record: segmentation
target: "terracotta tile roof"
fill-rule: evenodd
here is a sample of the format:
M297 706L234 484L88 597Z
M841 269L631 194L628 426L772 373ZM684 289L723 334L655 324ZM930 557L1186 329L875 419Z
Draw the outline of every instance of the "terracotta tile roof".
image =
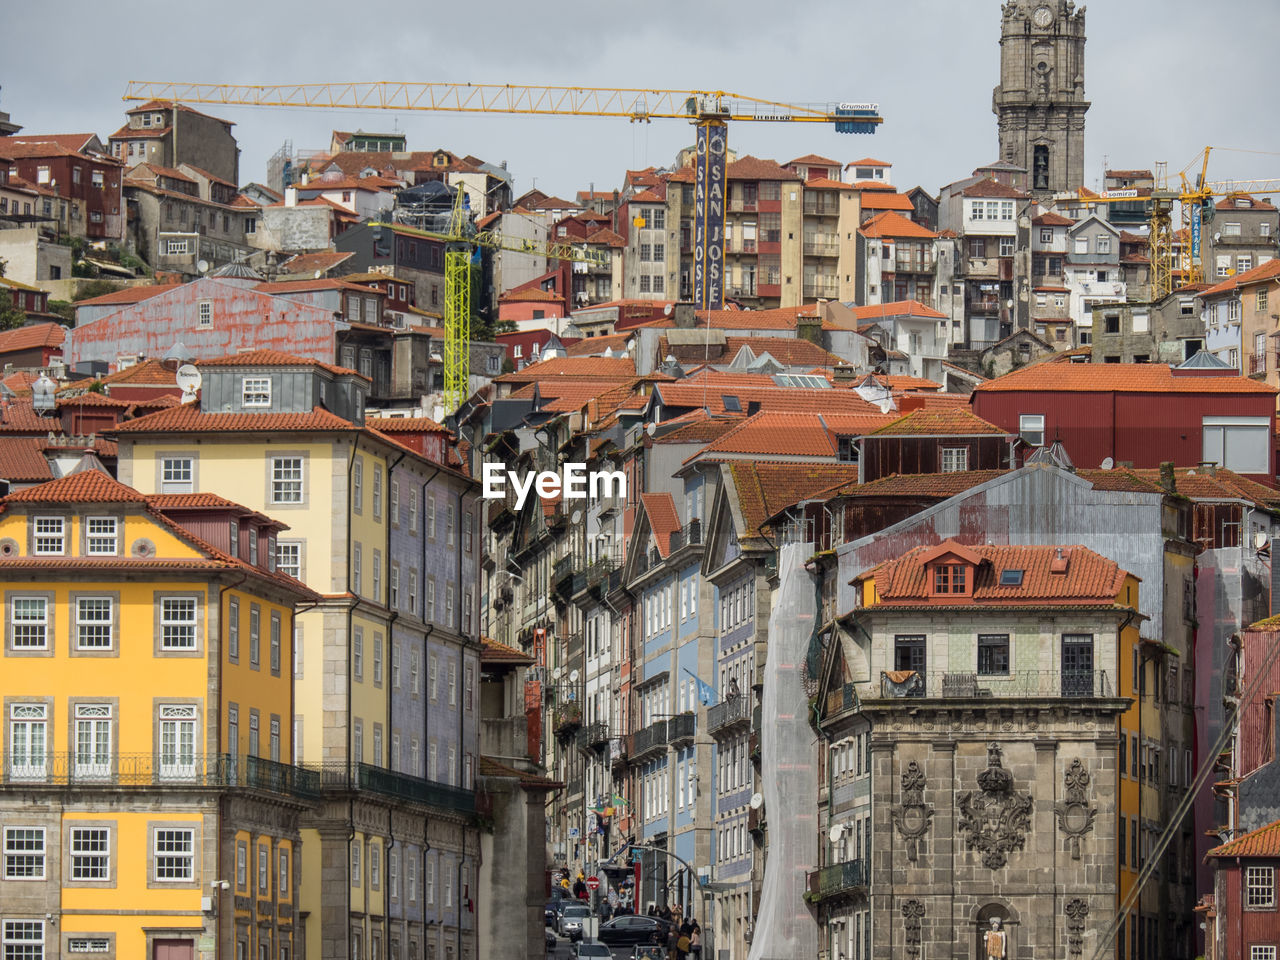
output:
M89 133L74 133L70 134L51 134L29 135L16 134L4 139L19 143L42 142L53 142L73 151L81 152L89 142L95 138L97 134Z
M947 319L947 315L924 305L916 300L905 300L873 305L854 307L851 312L856 320L863 321L904 316L934 319Z
M660 204L665 203L665 199L654 192L649 190L641 190L629 198L628 203L653 204Z
M0 402L0 434L31 434L46 435L50 429L51 421L41 416L34 411L30 397Z
M143 168L156 175L196 185L197 181L192 177L178 169L163 166L150 162L145 161L135 165L127 170L125 175L130 179L145 179L137 175L137 171Z
M804 186L806 190L813 189L825 189L830 190L834 189L854 191L853 185L827 178L813 178L805 181Z
M74 503L114 503L145 502L146 498L141 493L117 481L108 475L96 470L84 470L42 484L9 494L3 502L40 503L69 502Z
M1275 211L1276 207L1264 198L1255 197L1241 192L1240 194L1231 194L1215 202L1216 210L1227 211L1245 209L1267 211ZM1248 203L1247 207L1238 206L1238 201L1244 201Z
M534 658L512 647L486 636L481 638L482 648L480 658L481 664L498 664L531 666L536 662Z
M1271 823L1242 835L1226 843L1208 850L1207 857L1255 857L1280 858L1280 819Z
M861 206L863 210L887 210L914 211L914 206L908 196L888 190L876 189L872 192L863 191L861 198Z
M591 401L608 397L612 404L611 409L631 395L633 388L630 383L622 385L611 381L601 381L587 382L578 381L567 384L550 385L545 393L540 382L538 390L544 401L540 409L547 412L566 413L580 410ZM550 393L556 394L553 398L549 398Z
M812 165L841 166L841 162L813 154L809 154L789 161L790 164L797 164L802 163L808 165Z
M824 491L825 495L833 496L837 495L860 498L899 497L912 499L923 498L942 500L1004 475L1008 471L1000 470L982 470L929 474L895 474L864 484L854 484Z
M300 254L289 259L282 264L280 269L283 274L294 275L313 274L317 272L327 273L355 255L351 252L320 251L320 252Z
M1260 508L1274 510L1280 507L1280 491L1249 479L1224 468L1218 468L1210 473L1195 467L1175 468L1174 481L1177 494L1192 500L1219 500L1238 499L1247 501ZM1122 483L1119 475L1127 475L1139 484L1155 489L1161 489L1160 470L1152 468L1121 468L1109 471L1076 471L1098 486L1109 481L1116 484Z
M797 306L774 308L763 310L736 310L696 311L697 326L701 328L732 329L796 330L798 317L818 317L819 306L815 303ZM675 323L671 316L634 325L638 327L675 328Z
M816 492L843 484L857 481L858 465L849 463L761 463L750 461L734 461L725 465L733 479L739 507L744 523L744 530L740 532L740 539L761 539L760 528L770 519L786 508L802 500L811 498Z
M975 436L984 435L1005 436L1008 432L965 410L921 410L913 411L874 431L871 435L888 437L921 435L940 436Z
M974 393L1019 391L1048 392L1109 392L1251 394L1276 394L1278 388L1245 377L1229 376L1174 375L1169 366L1161 364L1111 364L1045 363L1019 369L977 386Z
M936 233L892 211L886 211L871 218L859 229L863 235L870 238L908 238L933 239L937 237Z
M626 239L611 229L607 228L602 228L589 235L584 242L591 244L605 245L612 247L626 247Z
M762 411L748 418L706 445L703 449L687 459L686 463L696 459L715 459L718 453L749 454L780 459L792 457L835 458L837 449L835 437L818 414L782 413Z
M244 432L263 433L357 431L359 427L319 407L308 413L260 413L252 414L220 413L202 413L196 401L119 424L113 429L116 434L135 434L184 432L199 433Z
M169 370L160 359L148 359L97 379L97 382L109 387L114 385L125 384L132 386L142 386L147 385L176 387L176 370ZM69 383L59 388L59 392L66 391L83 391L91 381L82 380Z
M114 398L104 393L87 391L73 395L65 395L57 397L57 406L98 407L105 407L126 408L133 405L134 401Z
M1153 179L1153 173L1149 170L1106 170L1103 175L1108 178L1149 179Z
M519 370L495 378L495 382L512 383L528 383L563 377L576 377L582 379L605 380L630 380L636 378L634 362L628 357L605 358L601 357L557 357L529 365Z
M108 136L108 141L123 140L154 139L159 139L169 135L172 130L171 126L132 129L126 124Z
M244 195L238 195L231 200L228 206L235 208L246 208L259 209L261 204Z
M350 282L344 277L322 277L314 278L257 283L252 289L274 295L286 296L291 293L296 293L329 290L347 290L367 292L367 288Z
M338 375L349 375L369 379L356 371L331 364L270 349L259 349L211 359L197 361L199 367L272 366L315 366Z
M641 493L640 498L643 505L660 554L665 558L670 552L670 534L682 528L679 517L671 493Z
M805 339L797 338L757 337L726 337L724 357L728 359L735 357L742 347L748 346L757 358L766 352L776 360L786 366L815 365L832 368L835 364L843 362L841 358Z
M1226 279L1202 291L1199 296L1206 298L1233 291L1238 287L1255 282L1264 282L1280 276L1280 259L1273 258L1245 272Z
M696 171L691 163L677 170L665 175L666 182L689 183L696 183Z
M565 298L551 291L534 288L509 291L500 295L499 302L550 302L563 303Z
M889 167L893 165L888 162L868 157L852 161L846 164L846 168L852 166L872 166Z
M48 461L42 453L42 442L39 438L22 436L0 435L0 478L12 482L41 482L53 479L53 474Z
M38 377L35 373L20 370L5 376L0 376L0 384L17 397L30 397L32 392L31 386Z
M740 415L714 416L699 408L672 420L663 421L659 428L668 430L655 436L653 442L657 444L675 444L704 443L715 440L741 423L744 418Z
M446 433L451 433L448 427L430 418L421 417L396 418L392 417L368 417L365 425L385 433L425 433L429 432Z
M1019 199L1027 199L1030 195L991 178L987 178L979 181L961 191L962 196L973 197Z
M796 181L801 179L798 174L779 165L775 162L747 155L727 164L726 175L728 180L765 180Z
M632 336L630 332L604 336L583 338L566 346L565 350L567 357L590 356L595 356L603 353L605 349L610 349L616 355L626 350L626 345Z
M664 406L676 408L701 408L705 405L712 414L721 415L727 412L724 406L724 396L736 396L744 413L750 403L759 403L761 410L777 412L814 412L825 413L880 414L879 408L865 401L852 391L833 389L820 389L744 387L717 386L715 381L711 381L705 386L698 382L680 381L656 385L654 391Z
M499 762L482 754L479 759L478 770L478 775L482 777L511 778L517 779L523 787L535 790L555 790L562 789L566 784L541 775L524 772Z
M176 289L181 284L165 284L161 285L149 285L128 287L95 297L74 302L76 307L106 305L129 305L141 302Z
M96 162L119 166L120 162L110 156L90 155L83 153L77 148L70 147L53 138L38 139L33 137L0 137L0 154L13 159L32 159L56 157L78 157L82 159L90 159Z
M400 189L402 185L401 180L374 175L367 177L345 177L334 179L316 179L304 184L295 184L300 194L308 192L318 192L358 190L373 192L381 192Z
M159 494L146 495L147 501L161 510L204 509L219 508L238 508L250 512L254 512L232 501L213 493L207 492L196 492L194 493Z
M1092 605L1118 603L1126 574L1115 562L1079 545L971 545L948 540L936 545L917 547L895 560L886 562L859 575L854 582L874 579L877 598L874 607L934 605L959 606L998 604L1034 605L1047 604ZM933 597L926 567L927 562L950 549L979 558L973 580L971 596ZM1024 570L1021 585L1001 585L1001 570ZM1051 572L1060 562L1059 554L1066 559L1065 572Z
M1032 219L1032 224L1039 226L1073 226L1075 221L1051 211L1047 211Z
M62 325L55 323L38 323L0 332L0 354L41 347L60 347L65 339L65 330Z
M941 390L942 385L930 379L903 374L875 374L876 379L894 391L916 391L925 392Z

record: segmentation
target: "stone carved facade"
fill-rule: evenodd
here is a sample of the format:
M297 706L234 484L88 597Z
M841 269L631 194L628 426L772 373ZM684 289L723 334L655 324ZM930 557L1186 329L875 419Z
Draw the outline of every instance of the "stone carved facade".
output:
M902 915L904 919L904 940L906 955L910 958L919 958L921 953L922 927L922 919L925 913L924 905L918 899L910 899L903 902L902 907Z
M913 863L917 861L920 841L930 828L934 810L923 802L925 776L918 762L911 759L901 777L902 793L902 802L891 809L891 816L897 830L906 842L907 859Z
M968 847L979 851L984 865L994 870L1006 865L1010 853L1024 848L1030 825L1033 802L1031 795L1018 792L1013 787L1013 777L1002 765L1002 752L998 743L992 742L988 747L988 767L976 777L981 791L976 794L970 791L960 794L957 801L961 814L957 829L965 838Z
M1089 905L1086 900L1076 897L1068 901L1064 911L1067 917L1068 947L1069 956L1080 956L1083 951L1083 938L1086 920L1090 911Z
M1067 836L1068 848L1073 859L1080 860L1081 838L1093 829L1098 807L1088 804L1088 790L1091 778L1080 759L1075 758L1064 775L1065 799L1054 805L1059 829Z

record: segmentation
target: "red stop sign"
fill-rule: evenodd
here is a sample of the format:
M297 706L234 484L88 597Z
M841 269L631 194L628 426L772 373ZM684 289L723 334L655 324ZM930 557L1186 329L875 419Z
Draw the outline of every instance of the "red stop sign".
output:
M599 879L595 876L587 877L586 883L589 889L593 891L597 889L599 885Z

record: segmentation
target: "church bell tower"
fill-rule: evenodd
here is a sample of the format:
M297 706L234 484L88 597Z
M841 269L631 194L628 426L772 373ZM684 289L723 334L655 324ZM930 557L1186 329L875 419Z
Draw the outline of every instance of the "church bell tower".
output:
M1085 6L1076 9L1073 0L1010 0L1002 6L1000 82L993 92L993 112L997 114L1000 160L1026 168L1032 194L1041 197L1083 186L1085 115L1090 105L1084 98Z

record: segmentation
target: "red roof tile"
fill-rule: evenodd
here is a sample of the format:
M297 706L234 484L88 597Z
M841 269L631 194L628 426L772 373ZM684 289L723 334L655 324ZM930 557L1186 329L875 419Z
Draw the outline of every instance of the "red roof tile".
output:
M1001 198L1012 199L1026 199L1030 195L991 178L987 178L979 181L961 191L962 196L969 197Z
M160 285L148 285L127 287L101 296L75 301L75 307L106 305L129 305L141 302L176 289L181 284L164 284Z
M1022 368L978 385L974 393L1019 391L1048 392L1082 392L1205 393L1276 394L1278 388L1245 377L1231 376L1174 375L1169 366L1161 364L1102 364L1046 363Z
M530 289L514 290L501 294L499 298L499 302L554 302L563 303L565 298L553 292L536 288L528 288Z
M891 606L945 605L949 606L1005 604L1028 605L1052 604L1089 605L1121 603L1120 594L1127 573L1114 562L1083 546L1027 545L963 545L951 539L936 545L917 547L895 560L881 564L855 577L855 582L874 579L877 598L872 608ZM926 564L949 550L976 555L979 559L970 596L933 596ZM1020 585L1001 585L1001 572L1008 569L1025 571ZM1053 572L1064 557L1066 561L1064 572Z
M96 470L84 470L42 484L9 494L3 502L38 503L114 503L145 502L145 497L137 491Z
M55 323L38 323L0 332L0 354L41 347L60 347L65 339L65 330L62 325Z
M893 165L888 162L868 157L852 161L846 164L846 168L852 166L872 166L889 167Z
M745 528L739 535L741 539L757 539L761 537L760 528L772 517L793 504L813 496L815 492L846 483L857 481L858 465L849 463L762 463L751 461L733 461L726 465L732 478Z
M879 407L868 403L852 391L833 389L814 389L744 386L718 386L715 379L705 384L687 381L657 384L653 390L664 406L674 408L701 408L705 405L712 414L720 415L726 413L723 396L736 396L744 413L750 403L760 403L760 409L775 412L802 412L868 414L880 415Z
M315 366L339 375L350 375L369 379L356 371L331 364L270 349L259 349L211 359L198 361L199 367L254 366Z
M663 421L660 428L668 431L654 436L654 444L671 444L704 443L714 440L741 423L743 419L742 415L714 416L699 408L672 420Z
M804 186L806 190L813 189L825 189L829 190L833 189L853 191L855 188L850 184L827 178L812 178L805 181Z
M1256 282L1264 282L1280 276L1280 259L1273 258L1245 272L1228 278L1204 290L1198 295L1203 298L1207 298L1231 291L1240 286Z
M728 180L780 180L794 181L802 179L798 174L779 165L773 161L747 155L727 164L726 175Z
M291 258L281 265L281 274L298 276L319 273L327 273L355 255L351 252L321 251L320 252L300 254Z
M863 191L861 197L861 206L863 210L889 210L914 211L914 206L908 196L888 190L876 189L872 191Z
M788 366L815 365L823 367L832 367L843 360L806 339L755 336L753 337L726 337L724 357L731 359L746 345L757 358L766 352L781 364Z
M1004 475L1008 471L998 470L980 470L929 474L895 474L864 484L854 484L841 488L833 488L824 492L830 496L907 498L911 499L924 498L942 500Z
M368 417L365 424L384 433L425 433L429 432L446 433L451 433L448 427L430 418L424 417L408 417L404 418L386 417Z
M869 220L859 230L865 236L871 238L908 238L933 239L937 237L936 233L892 211L886 211L875 216Z
M841 162L813 154L809 154L789 161L790 164L821 165L839 167Z
M652 191L648 190L643 190L638 192L629 198L628 202L632 203L651 204L660 204L665 203L665 199Z
M481 755L479 759L478 775L482 777L489 777L515 779L524 787L533 790L557 790L563 788L566 784L538 774L529 773L501 763L487 756Z
M916 300L905 300L873 305L862 306L852 308L853 317L859 321L867 321L879 319L905 316L935 319L946 319L947 315L924 305Z
M1051 211L1048 211L1034 218L1032 222L1038 226L1073 226L1075 221Z
M565 351L567 357L590 356L596 356L602 354L606 349L610 349L615 356L625 352L627 343L632 337L632 333L627 332L610 335L595 337L586 337L566 346Z
M48 461L42 453L42 442L39 438L23 436L0 435L0 478L12 483L41 482L53 479L53 474Z
M284 433L291 432L347 432L359 430L357 426L319 407L308 413L202 413L196 401L118 424L113 431L118 434L177 433L262 432Z
M635 365L629 357L558 357L528 365L520 370L496 377L494 382L515 383L527 383L563 377L577 377L583 379L606 380L629 380L635 378Z
M31 398L27 397L0 402L0 433L9 434L35 434L44 435L49 432L51 423L56 422L41 416L34 411Z
M1276 207L1264 198L1254 197L1245 193L1231 194L1215 202L1216 210L1227 211L1245 209L1267 211L1275 211ZM1244 201L1248 206L1240 206L1238 201Z
M607 228L602 228L589 235L584 242L590 244L604 245L612 247L626 247L626 239L611 229Z
M886 437L919 435L952 436L1006 435L1006 431L963 409L943 410L920 409L912 412L874 431L872 435Z
M481 638L482 648L480 658L481 664L501 664L530 666L536 662L534 658L512 647L486 636Z
M681 529L680 520L671 493L642 493L640 498L643 505L660 554L665 558L670 552L670 534Z
M1208 851L1207 857L1257 857L1276 858L1280 857L1280 819L1262 827L1246 833Z

